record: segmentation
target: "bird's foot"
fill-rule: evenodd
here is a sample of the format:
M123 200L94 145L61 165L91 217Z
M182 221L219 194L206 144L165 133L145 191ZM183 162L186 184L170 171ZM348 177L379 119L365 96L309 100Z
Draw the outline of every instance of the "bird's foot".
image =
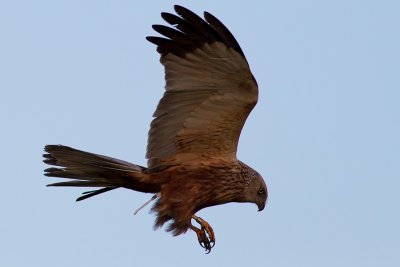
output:
M198 228L192 225L191 226L190 228L197 234L198 240L200 244L203 248L205 248L207 254L211 252L211 250L215 244L215 237L214 232L212 228L206 221L201 218L194 215L192 217L196 222L200 224L201 228L201 229Z

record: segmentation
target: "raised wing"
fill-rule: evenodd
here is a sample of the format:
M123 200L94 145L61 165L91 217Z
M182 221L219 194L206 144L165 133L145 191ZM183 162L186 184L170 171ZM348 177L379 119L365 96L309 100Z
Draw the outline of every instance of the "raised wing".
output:
M247 117L257 102L258 96L258 88L241 48L231 33L219 20L209 13L204 12L204 20L186 8L176 5L175 10L179 16L167 13L162 13L162 18L177 29L161 25L153 25L153 29L165 37L147 37L147 40L157 45L157 50L161 55L161 62L165 68L166 90L156 109L149 133L147 151L148 167L152 170L193 160L228 159L236 160L236 152L240 133Z

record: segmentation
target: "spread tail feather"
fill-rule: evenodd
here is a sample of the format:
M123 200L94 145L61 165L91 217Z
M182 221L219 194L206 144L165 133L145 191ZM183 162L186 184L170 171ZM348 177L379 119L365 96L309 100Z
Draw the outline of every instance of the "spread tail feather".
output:
M105 187L100 189L84 192L83 191L82 196L78 197L76 200L76 201L80 201L96 195L118 188L119 187Z
M121 187L127 188L142 192L151 193L155 193L159 191L159 186L145 181L145 174L146 168L124 161L105 156L82 151L70 147L59 145L47 145L44 150L48 153L43 155L44 159L43 162L50 165L57 166L45 169L45 176L71 179L72 180L49 184L48 186L63 186L86 187L104 187L97 190L86 192L76 200L78 201Z

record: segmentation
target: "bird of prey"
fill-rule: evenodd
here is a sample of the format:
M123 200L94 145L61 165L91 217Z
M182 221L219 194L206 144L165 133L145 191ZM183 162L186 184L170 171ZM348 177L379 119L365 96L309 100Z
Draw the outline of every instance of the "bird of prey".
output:
M236 153L240 134L246 119L258 100L258 87L243 52L235 38L222 22L208 12L204 12L204 19L182 6L174 5L176 14L161 13L162 18L173 27L161 25L153 25L153 29L163 37L150 36L146 39L156 45L161 56L160 61L165 69L165 91L155 111L148 136L147 155L147 167L141 166L109 157L82 151L62 145L45 145L44 163L55 166L45 170L45 176L65 178L70 180L49 184L50 186L100 187L100 189L84 192L78 201L118 188L125 188L146 193L154 193L152 200L156 200L152 210L156 217L154 228L161 227L168 222L167 230L175 236L185 233L190 229L196 233L200 245L209 253L216 242L213 228L203 219L195 215L200 209L232 202L246 202L255 203L260 211L264 209L268 195L266 184L258 172L236 158ZM193 219L199 226L192 225Z

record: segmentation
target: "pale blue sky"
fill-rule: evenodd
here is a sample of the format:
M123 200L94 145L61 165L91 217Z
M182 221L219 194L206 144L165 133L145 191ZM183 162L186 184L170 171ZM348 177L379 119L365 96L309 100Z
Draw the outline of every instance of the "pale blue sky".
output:
M0 266L14 267L95 266L316 266L400 266L400 196L400 33L399 1L336 0L332 1L291 0L279 1L142 1L37 1L0 1L0 62L1 176L0 199L1 211ZM181 4L198 13L207 10L224 22L237 38L245 53L260 87L260 100L246 124L240 140L238 157L262 173L270 190L269 204L261 214L253 204L229 204L204 210L198 213L213 225L217 241L212 253L206 256L198 244L194 232L176 238L162 230L152 231L154 217L145 210L133 217L133 211L151 196L126 190L117 190L80 203L74 201L83 190L77 189L44 187L53 180L43 176L42 149L45 144L62 144L143 164L148 127L157 102L163 92L163 70L154 46L146 41L144 37L154 34L150 25L162 22L160 11L173 12L173 4Z

